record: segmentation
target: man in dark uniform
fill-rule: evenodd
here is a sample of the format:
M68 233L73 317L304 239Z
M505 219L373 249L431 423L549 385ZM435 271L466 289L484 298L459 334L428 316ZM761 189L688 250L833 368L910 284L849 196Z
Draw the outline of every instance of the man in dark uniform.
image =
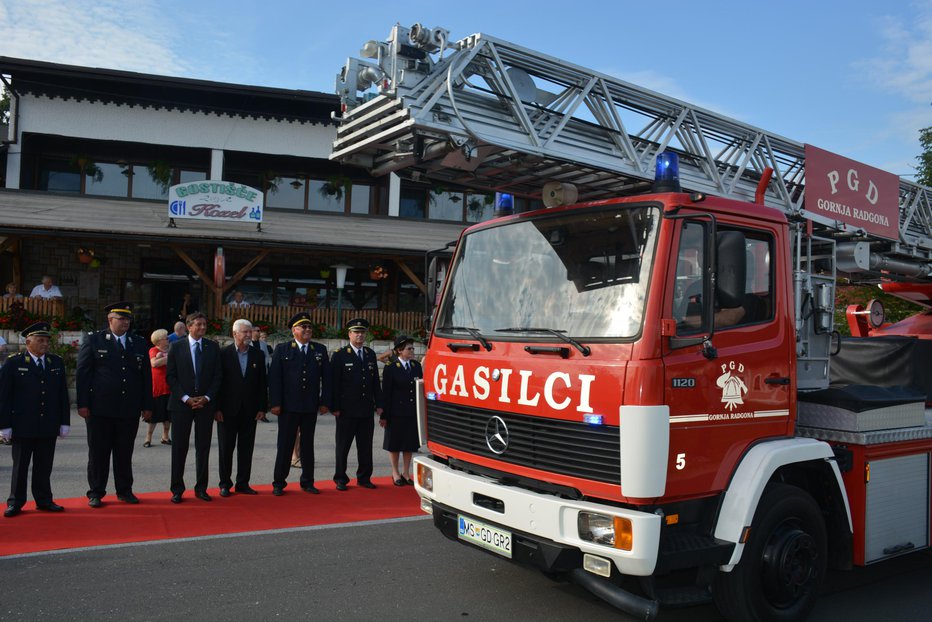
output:
M282 496L287 484L286 480L290 470L293 450L299 427L301 432L300 451L302 473L300 479L301 490L313 494L319 494L314 484L314 438L318 414L326 411L330 398L329 363L326 347L310 340L312 324L308 313L302 312L294 315L289 322L294 339L277 345L272 356L268 379L270 412L278 417L277 451L273 476L273 495Z
M166 378L171 392L168 409L171 414L172 427L171 483L172 503L181 503L184 490L184 467L190 443L191 428L194 426L196 479L194 488L196 497L204 501L213 500L207 492L209 457L215 410L221 383L220 349L217 343L204 337L207 329L207 319L203 313L195 312L188 315L186 321L188 336L172 344L169 351L166 368Z
M214 416L217 422L220 483L220 497L228 497L233 486L232 475L233 452L235 448L237 455L237 471L235 492L253 495L258 492L249 486L257 422L264 417L267 407L267 379L264 353L250 345L252 326L248 320L239 319L234 322L232 331L235 342L221 349L221 387L218 398L218 409Z
M108 328L89 335L85 339L79 352L76 373L78 415L86 420L89 452L88 467L88 505L93 508L101 507L109 477L110 461L112 456L115 489L118 500L133 504L140 503L132 490L133 480L132 457L141 414L147 422L151 417L153 404L150 362L146 340L128 333L133 315L131 303L119 302L106 307Z
M372 446L374 426L373 413L381 414L381 393L376 355L374 351L364 345L369 323L364 318L354 318L347 323L350 345L334 352L331 358L332 382L332 399L330 409L336 418L336 467L334 477L337 490L346 491L349 480L346 471L348 454L355 439L358 460L357 477L358 485L365 488L376 488L370 479L373 471Z
M38 510L59 512L65 509L54 502L50 482L57 436L67 436L70 428L70 412L65 367L61 357L48 353L50 332L48 323L39 322L22 331L21 336L25 338L27 351L9 358L0 371L0 437L8 441L12 439L12 453L11 492L4 515L9 518L18 515L26 501L27 477L30 461L33 465L32 478L32 493Z

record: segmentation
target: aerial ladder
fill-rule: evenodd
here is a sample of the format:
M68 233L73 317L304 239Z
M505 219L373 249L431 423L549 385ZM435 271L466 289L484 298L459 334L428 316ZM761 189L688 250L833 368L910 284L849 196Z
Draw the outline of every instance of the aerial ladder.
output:
M932 189L900 179L896 239L878 237L862 228L806 208L806 145L620 79L481 33L453 41L447 30L416 24L409 28L396 23L386 41L367 41L356 59L350 57L335 81L342 105L331 159L367 168L375 176L396 172L412 179L539 199L544 188L561 196L565 187L573 187L580 201L640 193L651 189L658 154L677 153L682 190L760 203L782 211L795 227L794 257L800 388L822 388L828 383L835 275L847 276L858 282L927 281L932 273Z

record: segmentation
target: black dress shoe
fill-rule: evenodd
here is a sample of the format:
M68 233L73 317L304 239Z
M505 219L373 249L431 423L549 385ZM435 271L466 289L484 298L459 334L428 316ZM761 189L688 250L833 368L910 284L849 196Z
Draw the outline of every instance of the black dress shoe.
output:
M275 496L283 496L284 494L284 489L281 487L273 487L272 494Z
M4 517L9 518L14 517L21 512L21 508L15 504L11 504L7 506L4 512Z
M37 510L51 512L60 512L64 511L64 507L53 502L48 502L50 503L38 504L37 502L36 506Z
M375 489L377 486L370 481L365 481L367 482L358 482L358 486L368 489Z
M219 491L220 496L225 498L230 496L231 494L230 489L225 487L221 487Z
M199 491L195 492L195 497L203 501L207 502L212 501L212 497L205 491Z
M310 494L320 494L320 492L315 486L311 485L307 486L302 486L301 489L305 492L309 493Z
M393 481L394 485L397 486L405 486L406 482L404 478L398 478Z
M237 486L234 488L235 492L242 494L253 495L257 495L259 492L247 485L245 486Z
M413 479L409 478L404 478L406 483L407 484L413 486L415 483Z
M171 498L171 502L175 504L179 504L182 503L182 493L173 493Z
M88 503L89 507L94 508L98 508L102 507L102 502L100 498L98 497L90 497L88 501Z
M140 501L133 492L123 494L118 494L117 499L125 503L132 504L139 504Z
M336 486L336 490L341 491L346 491L348 488L347 483L337 482L335 488Z

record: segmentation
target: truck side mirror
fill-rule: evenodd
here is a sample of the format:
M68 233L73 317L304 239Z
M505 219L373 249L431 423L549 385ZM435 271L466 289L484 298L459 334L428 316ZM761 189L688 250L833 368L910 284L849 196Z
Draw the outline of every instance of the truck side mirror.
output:
M719 231L717 235L716 264L716 305L721 308L733 308L742 306L744 301L746 282L746 247L744 234L736 231Z

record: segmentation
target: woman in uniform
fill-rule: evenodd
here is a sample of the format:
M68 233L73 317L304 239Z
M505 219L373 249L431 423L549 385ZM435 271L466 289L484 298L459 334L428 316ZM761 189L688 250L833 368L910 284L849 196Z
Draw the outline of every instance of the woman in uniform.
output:
M419 442L416 415L415 380L424 376L419 363L413 359L414 353L414 342L412 338L402 335L394 341L394 352L397 358L385 364L382 383L383 412L380 417L380 426L385 429L383 449L389 452L393 479L395 486L414 485L411 475L412 454L419 450ZM399 457L403 459L399 465Z

